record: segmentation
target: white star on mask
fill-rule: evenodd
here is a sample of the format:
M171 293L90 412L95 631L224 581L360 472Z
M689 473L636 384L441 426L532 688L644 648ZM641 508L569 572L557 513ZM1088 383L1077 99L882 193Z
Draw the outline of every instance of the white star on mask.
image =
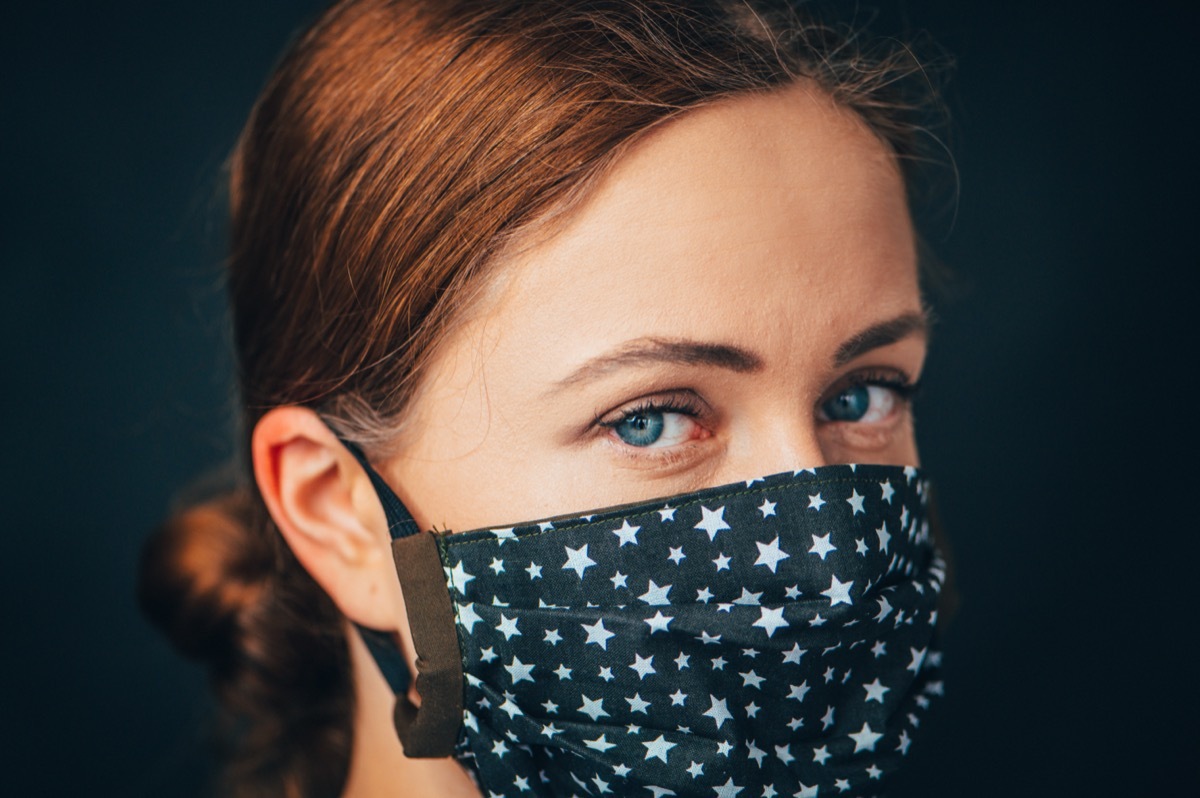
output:
M777 535L774 540L767 544L755 542L759 552L759 556L754 564L767 567L773 573L775 573L779 562L790 557L790 555L780 550L779 539Z
M567 562L562 566L564 570L575 570L581 580L585 570L589 567L596 565L595 561L588 556L588 544L585 544L576 550L569 547L564 547L567 555Z
M717 508L716 510L710 510L706 507L701 506L702 520L693 527L702 530L708 534L710 541L714 541L718 532L724 530L729 530L731 527L724 521L724 507Z
M831 586L820 594L829 597L831 607L840 604L852 604L849 591L855 581L842 582L835 576L831 576Z

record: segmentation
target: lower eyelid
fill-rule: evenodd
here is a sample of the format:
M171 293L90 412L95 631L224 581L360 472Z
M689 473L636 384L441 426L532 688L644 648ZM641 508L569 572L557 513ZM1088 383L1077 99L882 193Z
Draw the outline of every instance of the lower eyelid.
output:
M911 416L901 407L887 418L879 421L863 423L857 422L833 422L822 425L822 434L847 449L863 451L879 451L885 449L902 434L905 427L910 425Z
M689 440L673 446L657 448L647 447L643 448L630 446L614 436L606 436L603 441L612 448L613 454L623 460L625 464L635 468L644 468L650 470L670 469L688 464L702 455L701 450L711 433L702 438Z

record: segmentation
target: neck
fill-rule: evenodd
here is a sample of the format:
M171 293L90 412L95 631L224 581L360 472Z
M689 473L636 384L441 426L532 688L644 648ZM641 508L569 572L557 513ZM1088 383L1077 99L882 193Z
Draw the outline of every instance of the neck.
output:
M342 798L373 798L385 796L389 798L480 798L480 792L468 775L453 758L431 759L414 759L406 757L393 725L392 715L395 697L356 631L347 623L346 633L349 644L355 688L354 740L348 777Z

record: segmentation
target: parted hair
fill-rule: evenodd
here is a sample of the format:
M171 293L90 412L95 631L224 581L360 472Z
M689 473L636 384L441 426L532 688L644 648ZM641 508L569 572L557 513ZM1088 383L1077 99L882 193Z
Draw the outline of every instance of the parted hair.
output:
M854 113L890 148L908 175L937 144L928 127L937 114L936 85L908 47L889 40L871 41L854 27L822 22L799 0L349 0L335 4L294 40L261 93L229 162L230 241L227 274L240 400L242 449L257 420L272 406L301 405L313 408L343 436L382 457L403 438L405 412L440 341L470 313L500 255L553 231L612 162L643 133L678 114L725 98L806 80ZM351 749L354 693L343 616L290 552L266 510L241 457L242 487L174 514L148 541L143 552L138 598L144 611L184 655L206 662L222 710L225 769L220 793L235 796L337 796L344 786Z

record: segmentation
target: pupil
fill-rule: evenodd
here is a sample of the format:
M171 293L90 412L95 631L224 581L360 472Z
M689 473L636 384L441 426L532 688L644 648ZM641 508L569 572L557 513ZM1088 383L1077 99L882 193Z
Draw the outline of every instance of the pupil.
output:
M663 432L664 422L662 413L637 413L627 417L616 428L618 436L627 444L641 447L648 446L656 442Z
M826 405L825 411L832 420L843 421L856 421L861 419L868 410L870 402L870 394L868 388L864 386L855 386L840 393Z

